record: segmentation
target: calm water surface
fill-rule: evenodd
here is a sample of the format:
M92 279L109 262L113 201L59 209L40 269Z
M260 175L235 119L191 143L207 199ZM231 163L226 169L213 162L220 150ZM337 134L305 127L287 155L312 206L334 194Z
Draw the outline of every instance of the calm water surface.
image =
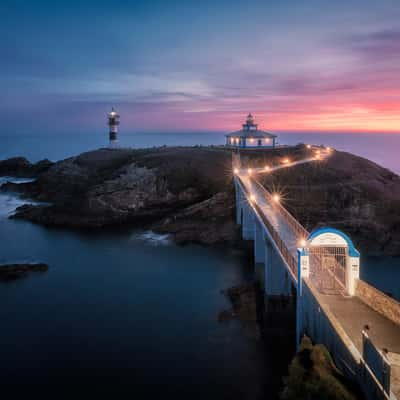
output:
M0 221L0 263L24 261L44 261L51 267L47 273L35 274L20 280L0 285L0 317L1 323L0 344L0 375L3 384L65 384L110 389L117 387L133 395L141 393L170 393L176 399L185 398L258 398L268 389L268 381L277 378L269 367L268 353L261 342L246 336L241 325L237 322L217 323L218 312L230 306L220 289L245 282L251 275L251 269L240 256L194 246L178 247L170 243L166 237L135 231L88 235L44 228L27 222L7 220L4 212L16 203L8 196L0 196L3 212Z

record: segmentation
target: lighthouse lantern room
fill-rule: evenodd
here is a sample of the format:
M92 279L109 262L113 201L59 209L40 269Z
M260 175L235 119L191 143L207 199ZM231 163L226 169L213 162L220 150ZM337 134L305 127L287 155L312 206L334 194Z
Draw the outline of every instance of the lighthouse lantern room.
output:
M120 115L115 111L114 106L111 111L107 116L108 120L109 132L109 136L110 144L113 144L117 142L118 128L119 123L120 125Z

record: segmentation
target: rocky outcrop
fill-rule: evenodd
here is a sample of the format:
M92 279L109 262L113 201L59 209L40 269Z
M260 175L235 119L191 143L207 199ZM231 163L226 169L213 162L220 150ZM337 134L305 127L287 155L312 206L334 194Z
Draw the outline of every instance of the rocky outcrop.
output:
M210 245L222 243L227 244L232 244L240 240L240 235L234 219L234 213L235 207L233 194L230 192L220 192L210 198L185 208L152 225L152 230L162 233L169 233L173 235L175 242L182 244L190 242L197 242Z
M0 176L26 177L34 177L48 169L53 163L46 159L38 162L34 164L30 163L26 158L20 157L15 157L6 160L0 161Z
M285 387L280 396L281 400L315 400L319 399L344 400L350 400L363 399L360 389L347 379L340 372L335 366L329 353L323 345L313 345L308 337L304 337L299 350L289 367L289 375L284 379L285 383Z
M261 331L258 323L260 319L259 310L264 308L259 306L259 288L254 282L241 285L232 287L224 291L224 293L229 299L232 305L232 309L228 310L224 310L219 313L218 318L219 322L226 322L232 320L238 320L242 322L247 336L254 339L259 339L261 336Z
M42 273L48 271L48 265L43 263L33 263L31 264L27 263L22 264L10 264L0 265L0 281L10 281L22 278L33 272L40 272Z

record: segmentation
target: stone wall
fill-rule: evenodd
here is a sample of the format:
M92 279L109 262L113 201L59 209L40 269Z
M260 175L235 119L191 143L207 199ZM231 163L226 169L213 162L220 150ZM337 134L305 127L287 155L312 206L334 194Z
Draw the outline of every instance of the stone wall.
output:
M388 296L383 293L372 286L361 280L357 280L356 289L356 295L366 304L373 309L386 317L395 323L400 325L400 303Z

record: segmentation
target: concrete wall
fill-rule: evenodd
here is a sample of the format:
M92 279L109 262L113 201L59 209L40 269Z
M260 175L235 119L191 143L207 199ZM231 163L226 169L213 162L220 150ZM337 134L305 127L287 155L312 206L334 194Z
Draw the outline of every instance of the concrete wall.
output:
M370 307L376 311L383 315L395 323L400 325L400 303L376 289L362 280L358 280L356 284L356 295L365 303Z

